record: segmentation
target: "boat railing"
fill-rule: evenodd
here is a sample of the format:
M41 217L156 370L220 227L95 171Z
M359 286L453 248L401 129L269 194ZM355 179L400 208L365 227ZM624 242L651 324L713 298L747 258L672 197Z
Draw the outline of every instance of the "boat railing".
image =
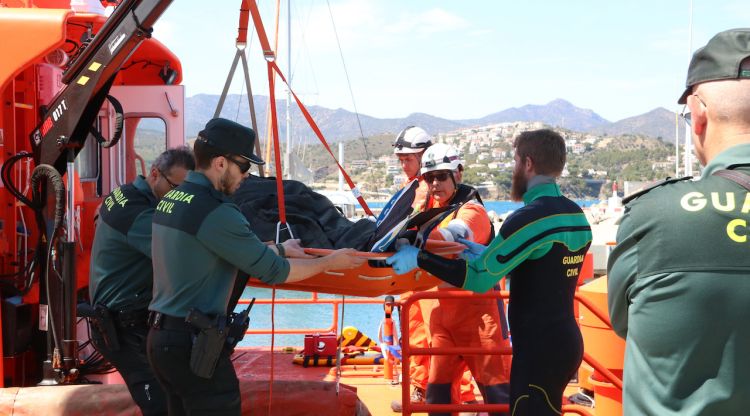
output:
M268 298L256 299L255 304L258 305L282 304L295 305L331 305L332 309L332 320L330 326L327 328L271 328L247 329L246 334L260 335L281 334L300 334L323 333L334 333L338 335L339 305L344 304L383 304L383 298L321 298L318 293L312 292L310 298L278 298L274 299ZM243 298L238 301L239 305L249 305L250 299Z
M413 355L512 355L512 347L505 347L497 349L488 349L475 347L421 348L411 346L409 338L409 319L403 319L401 325L402 343L401 347L402 365L402 411L405 416L417 412L510 412L509 404L430 404L410 403L410 362L409 357ZM409 310L413 303L423 299L484 299L491 298L507 300L509 296L509 292L505 290L495 291L479 294L461 290L443 290L439 291L426 291L414 293L401 303L402 316L408 316ZM583 361L592 366L607 381L613 384L617 389L622 390L622 380L602 365L594 358L584 352ZM594 315L611 328L611 324L607 315L600 310L591 302L576 293L575 300L591 311ZM562 405L563 413L572 413L591 416L591 409L580 405Z

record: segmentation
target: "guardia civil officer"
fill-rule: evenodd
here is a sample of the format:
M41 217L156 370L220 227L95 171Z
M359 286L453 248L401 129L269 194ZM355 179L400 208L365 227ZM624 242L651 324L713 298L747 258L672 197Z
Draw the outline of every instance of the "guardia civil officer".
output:
M625 415L746 415L750 406L750 245L748 240L750 213L750 38L750 27L720 32L694 53L688 69L686 89L677 102L685 105L684 118L690 126L696 155L704 169L698 181L672 180L626 199L625 213L618 229L617 244L608 260L608 296L611 321L616 333L626 339L624 370L623 410Z
M511 277L509 317L513 346L513 357L511 371L511 415L556 416L561 414L563 390L581 363L583 349L582 338L573 310L574 293L578 275L592 238L590 226L579 206L562 195L555 181L564 168L566 157L564 139L551 129L522 132L514 141L515 155L511 194L512 199L524 201L524 207L513 212L504 222L498 234L487 247L467 240L458 240L470 247L463 253L465 259L451 260L408 246L402 247L397 254L387 260L399 274L418 266L452 285L478 292L486 292L507 274Z
M162 196L182 182L188 171L195 167L192 151L188 147L168 149L157 157L147 177L139 176L131 183L119 187L106 197L101 206L91 254L89 290L91 302L101 318L107 320L91 327L92 344L120 372L134 400L145 416L168 414L165 396L148 363L146 355L146 346L148 305L151 300L153 276L151 254L151 239L152 219L157 202ZM101 329L101 325L109 325L110 331Z
M228 351L219 335L226 322L224 318L238 269L269 284L298 281L329 269L346 269L358 266L364 261L351 255L355 250L343 249L325 257L288 259L279 256L279 246L265 246L249 229L249 225L237 206L225 197L233 193L248 174L252 163L265 163L252 152L256 136L253 130L229 120L217 118L209 121L194 143L196 170L189 173L183 184L165 195L157 207L153 222L154 292L150 307L152 324L148 339L148 359L167 395L170 415L239 415L241 411L239 385ZM306 256L297 244L283 246L286 256ZM215 354L215 362L207 359Z

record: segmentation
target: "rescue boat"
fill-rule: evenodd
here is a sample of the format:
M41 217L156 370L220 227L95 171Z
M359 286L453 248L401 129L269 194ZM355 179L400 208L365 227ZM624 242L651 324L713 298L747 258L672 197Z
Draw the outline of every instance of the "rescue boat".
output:
M88 271L96 211L105 194L145 172L153 152L142 134L144 127L159 121L166 148L185 144L184 97L181 60L151 35L151 29L171 0L128 0L102 2L116 8L108 11L97 1L35 0L7 0L0 7L0 92L3 103L0 113L0 136L3 188L0 192L0 322L2 326L0 414L123 415L138 412L120 378L89 346L86 321L76 319L75 304L88 285ZM384 336L379 336L381 351L329 361L338 367L298 366L289 350L271 347L239 347L233 358L241 385L244 413L295 414L391 415L390 400L402 398L405 413L430 410L425 404L408 404L408 358L413 352L408 339L408 319L396 326L393 313L406 314L415 300L437 295L421 291L402 304L384 296L434 287L439 281L422 270L397 277L390 268L368 264L348 273L331 272L282 288L313 293L305 299L264 299L255 303L332 306L334 318L330 328L248 330L248 334L277 333L311 334L325 332L348 334L337 322L339 307L345 303L383 304ZM622 341L613 335L606 313L606 285L602 277L580 287L580 320L586 346L585 363L571 389L593 393L592 407L572 404L565 406L565 413L602 416L621 414ZM275 79L285 82L285 76L276 64L255 1L239 2L240 24L237 45L245 45L250 15L268 66L272 103ZM500 408L478 404L441 407L445 411L486 411ZM457 254L463 247L430 242L427 248L444 255ZM489 296L507 297L506 291L488 295L441 291L439 295L467 299ZM300 99L293 95L319 139L326 141ZM317 297L317 291L367 298L337 299ZM590 270L579 275L579 283L593 277L591 257L586 258ZM374 260L382 260L388 253L360 253ZM274 117L271 130L278 150L278 134ZM310 362L332 354L309 353ZM401 343L400 355L382 352L391 351ZM347 174L347 184L357 189ZM364 198L357 196L366 211ZM276 168L281 167L277 151ZM324 254L321 248L310 253Z

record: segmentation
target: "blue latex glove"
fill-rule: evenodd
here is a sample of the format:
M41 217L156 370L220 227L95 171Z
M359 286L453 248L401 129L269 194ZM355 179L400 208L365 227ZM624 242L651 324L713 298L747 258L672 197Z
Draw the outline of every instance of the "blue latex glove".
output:
M392 266L397 275L404 274L418 267L417 260L417 255L419 251L416 247L409 245L403 245L395 254L385 260L387 264Z
M458 239L457 241L467 246L467 247L460 255L460 257L468 261L472 261L481 256L482 253L486 250L487 246L464 239Z

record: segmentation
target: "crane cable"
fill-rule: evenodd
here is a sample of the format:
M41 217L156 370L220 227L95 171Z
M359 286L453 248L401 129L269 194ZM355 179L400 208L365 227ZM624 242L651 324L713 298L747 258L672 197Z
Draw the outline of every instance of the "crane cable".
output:
M344 58L336 27L329 0L326 0L330 17L338 48L347 82L348 87L352 101L357 122L364 148L366 156L366 160L371 160L367 146L365 135L364 135L358 110L351 85L350 79Z

